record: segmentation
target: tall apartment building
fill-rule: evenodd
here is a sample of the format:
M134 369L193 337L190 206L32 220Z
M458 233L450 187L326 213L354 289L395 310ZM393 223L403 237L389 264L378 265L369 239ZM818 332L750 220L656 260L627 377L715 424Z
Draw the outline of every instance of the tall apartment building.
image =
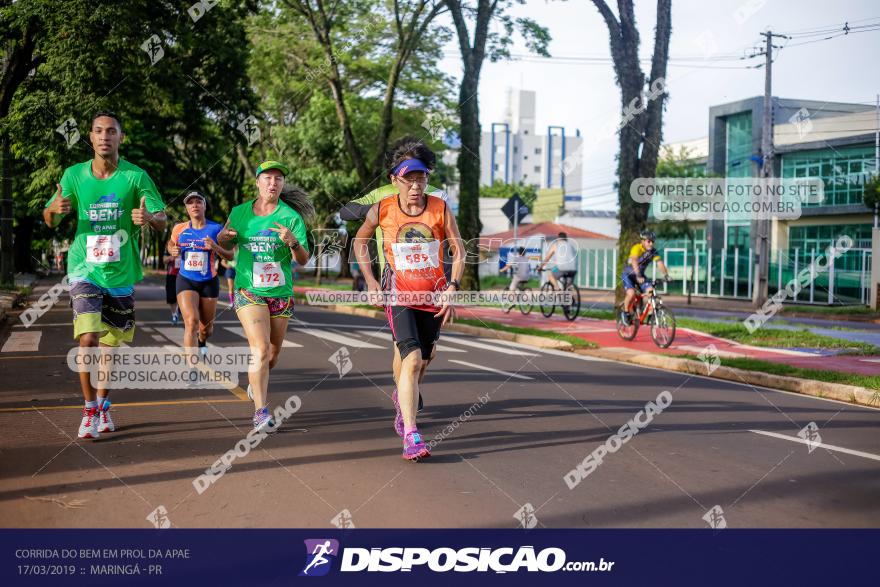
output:
M581 165L572 166L569 174L563 172L562 161L581 147L583 141L577 128L573 133L561 126L549 125L545 134L538 134L535 123L536 101L535 92L510 88L508 92L506 113L503 121L491 123L482 133L480 151L482 185L492 185L496 180L511 184L520 182L543 188L562 188L565 195L565 209L581 210L583 178Z

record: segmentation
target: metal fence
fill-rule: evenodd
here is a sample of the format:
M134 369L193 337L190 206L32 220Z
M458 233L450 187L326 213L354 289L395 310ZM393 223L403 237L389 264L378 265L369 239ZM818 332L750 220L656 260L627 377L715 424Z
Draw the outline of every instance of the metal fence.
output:
M801 290L785 301L791 302L821 304L869 304L872 254L870 248L855 248L828 256L825 249L816 247L808 249L796 248L774 251L771 257L768 288L771 295L786 288L804 269L808 271L801 279ZM741 299L752 299L754 252L749 248L731 248L724 251L714 252L699 248L668 248L661 251L664 261L669 270L671 282L659 291L663 293L686 295L689 291L696 296ZM617 284L617 249L582 249L579 254L578 286L589 289L612 290ZM652 264L647 275L653 279L658 276L656 264Z

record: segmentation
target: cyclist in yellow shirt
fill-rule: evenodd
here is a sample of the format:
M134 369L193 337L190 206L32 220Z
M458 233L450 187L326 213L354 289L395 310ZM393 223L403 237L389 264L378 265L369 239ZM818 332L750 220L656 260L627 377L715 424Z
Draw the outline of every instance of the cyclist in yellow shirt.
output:
M669 280L668 270L663 261L658 250L653 247L656 237L655 232L643 229L640 233L641 242L632 247L621 277L626 291L623 309L621 316L623 323L628 326L630 322L632 307L635 298L637 286L644 293L652 291L654 287L653 282L644 276L644 272L648 265L656 260L665 280Z

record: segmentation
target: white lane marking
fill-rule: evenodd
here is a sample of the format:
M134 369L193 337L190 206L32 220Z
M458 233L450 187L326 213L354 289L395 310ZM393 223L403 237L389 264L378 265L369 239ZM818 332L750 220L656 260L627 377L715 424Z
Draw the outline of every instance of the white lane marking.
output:
M468 362L454 359L448 359L449 362L458 364L474 368L499 374L514 378L526 380L533 380L533 378L531 377L508 372L490 367Z
M523 356L528 356L530 357L537 356L536 353L528 352L494 344L497 342L492 340L492 344L488 344L465 339L457 336L455 337L449 337L445 339L448 342L492 351L510 355Z
M794 437L767 431L755 430L748 431L758 434L772 437L808 445L817 446L831 450L878 461L880 461L880 455L854 450L827 444L820 442L815 442L809 443L805 440L799 437Z
M393 342L393 336L388 332L379 330L375 331L359 330L359 333L365 336L374 337ZM436 350L442 352L449 352L460 353L467 352L465 350L451 347L437 343L436 346Z
M161 342L165 342L167 340L165 336L160 334L153 334L149 335L153 338L153 340Z
M860 359L860 361L867 362L876 363L880 363L880 358L867 358L865 359Z
M326 341L335 342L347 346L358 348L364 348L381 349L386 347L366 342L361 341L350 336L333 333L325 330L297 327L293 331L308 334Z
M246 336L244 332L243 327L239 326L237 327L224 327L224 330L226 330L241 337L246 339ZM282 343L282 348L299 348L303 346L303 345L284 339Z
M34 352L38 351L40 340L41 340L42 332L38 330L36 331L12 332L4 344L0 352Z
M791 356L814 357L818 357L823 356L819 353L800 351L789 349L784 349L768 347L763 347L748 345L737 344L732 348L737 349L745 349L754 351L774 353Z
M149 325L168 325L170 321L166 320L145 321L137 320L137 327L143 329L144 326ZM30 328L34 329L50 327L71 327L71 322L66 322L64 323L56 323L36 324ZM215 320L214 324L240 324L239 320ZM14 328L25 328L24 324L19 324L11 326Z
M184 329L179 327L164 327L162 328L155 328L155 330L169 340L177 344L182 347L183 343Z

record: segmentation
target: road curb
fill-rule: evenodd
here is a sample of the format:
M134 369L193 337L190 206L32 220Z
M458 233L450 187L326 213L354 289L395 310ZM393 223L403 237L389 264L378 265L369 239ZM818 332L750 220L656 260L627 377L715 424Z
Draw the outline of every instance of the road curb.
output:
M830 399L876 408L880 407L880 392L863 387L811 380L728 367L721 365L714 366L697 360L654 354L619 348L606 348L590 349L576 348L569 342L532 335L521 334L481 327L454 323L443 327L448 331L494 338L544 348L570 351L583 355L714 378ZM385 311L340 305L320 305L338 313L382 319L386 318Z
M706 363L696 360L640 352L628 349L578 349L574 351L580 354L663 369L698 375L808 395L821 398L833 399L874 408L880 407L880 392L859 386L824 382L747 370Z

